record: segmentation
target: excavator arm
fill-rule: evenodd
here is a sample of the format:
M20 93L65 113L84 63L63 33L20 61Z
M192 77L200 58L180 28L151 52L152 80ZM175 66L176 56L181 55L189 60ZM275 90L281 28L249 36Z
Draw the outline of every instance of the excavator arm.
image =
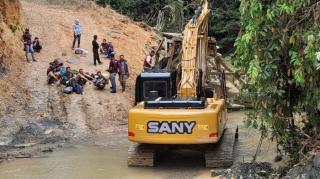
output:
M181 62L182 74L181 79L178 86L178 96L182 98L193 98L197 96L197 91L199 80L202 80L202 84L204 83L204 79L206 71L208 51L208 20L210 12L208 0L204 0L201 6L198 7L196 11L194 16L186 26L184 33L183 43L182 50L182 58ZM202 75L199 74L202 73Z

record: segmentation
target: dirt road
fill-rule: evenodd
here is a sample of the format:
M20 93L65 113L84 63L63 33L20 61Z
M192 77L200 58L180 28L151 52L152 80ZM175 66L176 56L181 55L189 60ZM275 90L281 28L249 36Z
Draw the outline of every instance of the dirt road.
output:
M114 133L126 130L127 118L127 111L131 108L135 77L141 71L146 47L155 45L154 34L142 28L125 16L120 15L109 8L99 7L92 3L76 1L21 0L22 28L29 28L33 37L39 37L43 46L41 53L36 55L37 62L21 64L20 71L11 74L23 78L16 81L9 81L18 85L19 90L11 93L15 102L0 106L6 109L6 115L0 117L0 158L11 158L16 156L29 157L30 153L21 155L20 147L33 146L40 144L63 142L67 140L78 140L93 136L105 135L107 133ZM121 54L125 55L128 62L131 76L128 82L127 92L123 93L118 82L118 94L110 94L108 85L104 91L99 91L91 84L86 84L83 95L67 95L62 92L62 88L56 85L47 85L46 71L50 62L57 58L63 59L65 66L69 66L78 71L81 67L85 72L94 73L101 71L105 74L108 67L109 61L102 58L103 65L93 66L92 41L93 35L98 35L100 43L104 38L113 43L117 57ZM81 40L81 47L90 53L86 56L75 55L71 49L73 38L72 25L75 19L79 19L83 30ZM24 94L29 98L24 101L20 100ZM16 48L21 54L23 48ZM8 153L8 150L13 148L14 152ZM25 61L22 58L15 61ZM15 68L19 69L16 64Z
M154 43L151 38L152 34L142 29L136 25L127 18L116 13L110 9L105 9L98 7L70 7L55 6L35 1L22 1L24 24L29 27L33 35L39 37L43 41L44 50L37 56L38 62L29 64L25 75L29 77L26 82L27 87L33 89L33 97L30 106L29 111L36 111L37 115L45 115L63 116L67 120L65 121L74 125L73 134L77 137L84 137L90 134L98 134L112 132L123 129L127 119L127 112L131 105L131 98L135 75L141 71L145 45ZM46 85L46 71L49 62L56 58L60 58L64 60L66 65L76 69L82 68L87 72L94 73L99 70L105 72L108 65L108 60L103 59L104 64L96 67L93 64L91 49L92 49L91 42L94 34L98 35L100 43L104 37L109 41L113 42L115 49L117 55L124 54L128 61L132 76L129 82L129 93L123 93L111 94L108 89L104 91L98 91L90 84L85 86L84 95L65 95L59 92L59 87ZM73 22L76 18L80 20L83 30L81 42L81 47L89 51L87 58L72 54L71 45L73 37L71 26ZM65 61L72 60L79 62L76 66ZM61 57L62 53L66 53L68 56Z

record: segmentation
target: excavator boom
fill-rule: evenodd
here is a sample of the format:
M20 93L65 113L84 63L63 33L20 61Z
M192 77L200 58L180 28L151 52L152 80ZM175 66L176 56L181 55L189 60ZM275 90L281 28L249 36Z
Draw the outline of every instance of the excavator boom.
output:
M178 86L178 96L185 98L193 98L197 96L197 92L198 84L199 80L204 80L200 79L199 70L203 73L206 71L206 64L208 49L208 19L210 12L209 5L207 0L205 0L202 5L197 8L195 14L186 26L184 31L184 35L182 49L182 61L181 59L182 76L181 80ZM205 76L204 74L200 76Z

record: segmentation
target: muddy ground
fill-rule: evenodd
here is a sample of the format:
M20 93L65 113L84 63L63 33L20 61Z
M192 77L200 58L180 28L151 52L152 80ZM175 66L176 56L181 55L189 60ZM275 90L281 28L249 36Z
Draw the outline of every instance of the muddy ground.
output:
M229 126L232 127L239 125L239 139L236 141L234 159L236 165L230 169L215 170L211 173L210 169L206 168L203 154L199 152L190 150L174 150L162 153L156 162L156 167L152 168L141 168L127 167L127 153L130 143L127 139L126 131L120 131L115 133L111 133L98 137L94 136L82 141L73 141L68 144L65 144L63 148L55 149L53 153L47 150L46 152L31 158L5 161L0 167L0 174L4 179L8 178L106 178L186 178L211 178L211 176L221 175L227 178L235 177L238 178L245 178L251 176L256 177L271 176L274 169L270 167L275 155L275 147L272 142L265 140L262 145L262 149L257 158L257 162L266 162L255 164L246 162L251 162L260 138L258 131L245 128L241 123L244 116L244 112L234 112L229 114Z

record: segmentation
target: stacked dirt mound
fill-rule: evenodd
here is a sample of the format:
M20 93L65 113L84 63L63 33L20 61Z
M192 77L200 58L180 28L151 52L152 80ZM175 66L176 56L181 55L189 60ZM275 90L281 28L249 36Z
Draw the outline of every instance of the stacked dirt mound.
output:
M2 0L0 3L0 101L5 101L5 103L0 103L0 117L12 110L8 108L9 104L21 103L27 97L27 93L23 88L19 87L18 79L20 79L20 74L23 68L23 64L20 60L22 56L22 44L20 40L21 32L20 23L21 3L17 0Z

